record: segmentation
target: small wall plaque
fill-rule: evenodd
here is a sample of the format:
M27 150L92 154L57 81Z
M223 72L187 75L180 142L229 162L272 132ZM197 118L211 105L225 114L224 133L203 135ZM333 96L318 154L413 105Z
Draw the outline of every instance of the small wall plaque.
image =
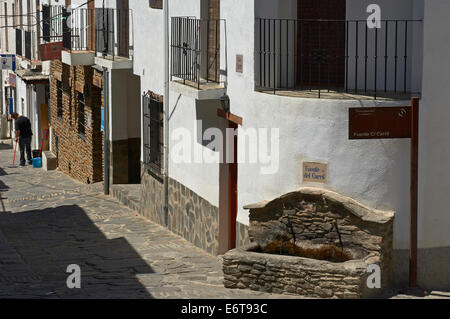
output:
M328 175L327 177L328 171L328 165L324 163L308 162L304 162L303 165L303 182L311 182L327 184L328 182Z
M239 73L243 73L243 55L236 55L236 72Z

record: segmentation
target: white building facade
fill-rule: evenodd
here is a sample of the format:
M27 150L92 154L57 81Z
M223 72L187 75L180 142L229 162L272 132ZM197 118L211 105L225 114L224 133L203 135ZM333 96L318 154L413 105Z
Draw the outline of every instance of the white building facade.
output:
M395 212L394 239L396 278L401 283L408 282L410 139L349 140L349 107L407 106L411 97L421 97L419 203L419 284L435 288L450 288L449 260L450 256L450 221L445 203L445 195L449 192L447 159L448 127L445 123L445 88L449 83L445 70L447 43L449 23L443 16L450 11L446 1L403 0L399 1L378 1L382 21L379 29L366 29L370 1L339 1L338 8L314 7L314 1L234 1L170 0L171 29L170 33L171 75L169 103L169 213L164 217L162 164L156 172L146 155L157 142L162 143L161 135L157 134L157 141L146 142L146 136L151 134L144 119L141 129L142 143L142 211L144 215L162 224L213 254L221 254L233 247L247 242L248 211L244 209L245 205L275 198L304 186L325 188L350 197L371 208ZM164 70L163 11L157 3L153 8L147 1L129 1L134 18L134 74L140 77L141 91L161 103L164 97ZM217 128L225 134L228 127L239 127L238 134L247 134L254 129L267 132L267 162L239 162L237 168L228 164L196 162L194 154L191 162L179 160L180 141L191 138L193 150L197 146L207 158L218 154L213 147L210 128ZM305 182L303 176L304 162L315 162L327 165L327 183ZM342 21L314 27L298 20L311 18ZM220 116L224 93L230 98L228 121ZM237 153L251 154L254 145L248 144ZM143 97L142 115L150 106ZM278 142L270 154L271 136ZM271 165L277 169L265 174ZM236 221L236 240L233 231ZM231 194L236 188L236 198Z

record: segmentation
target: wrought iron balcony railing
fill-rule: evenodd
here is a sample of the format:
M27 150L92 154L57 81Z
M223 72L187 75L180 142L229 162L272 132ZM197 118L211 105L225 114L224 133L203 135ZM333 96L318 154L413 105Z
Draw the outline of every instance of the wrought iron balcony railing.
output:
M131 10L125 10L108 8L84 9L79 8L70 12L64 13L63 37L63 49L71 51L94 51L105 56L110 56L114 59L117 56L129 58L130 54L130 50L133 46L133 38L130 32L130 24L132 20Z
M62 41L63 35L63 22L67 15L65 7L61 5L45 5L45 3L42 7L42 19L41 17L42 25L42 39L44 43L57 42Z
M421 54L422 42L422 21L414 20L383 20L380 28L368 28L366 20L318 20L272 19L257 18L255 25L255 89L261 91L305 91L316 92L319 99L324 92L343 92L367 95L377 98L381 95L409 95L420 94L421 86L420 77L422 58Z
M226 47L221 48L221 38L223 36L222 44L226 44L226 27L225 20L221 19L213 20L205 20L189 17L172 17L171 24L171 81L175 78L182 80L185 85L187 81L195 84L199 90L201 84L211 82L220 84L224 82L221 78L221 60L224 59L223 65L226 65L225 55Z

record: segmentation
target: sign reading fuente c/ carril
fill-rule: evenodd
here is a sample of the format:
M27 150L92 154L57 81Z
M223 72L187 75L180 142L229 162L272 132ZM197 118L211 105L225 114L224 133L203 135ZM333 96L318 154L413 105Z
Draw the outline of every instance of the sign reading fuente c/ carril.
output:
M349 109L349 140L360 139L381 139L404 138L411 138L411 106L406 106L404 107L394 107L354 108Z
M310 182L321 183L325 184L328 182L327 171L328 171L327 164L323 163L311 162L303 162L303 182Z

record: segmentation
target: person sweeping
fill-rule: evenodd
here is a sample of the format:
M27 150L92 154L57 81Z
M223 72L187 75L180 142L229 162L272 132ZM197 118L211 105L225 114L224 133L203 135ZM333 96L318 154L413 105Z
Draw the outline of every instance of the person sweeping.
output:
M11 117L15 120L15 138L16 144L18 141L20 152L20 166L25 166L26 161L25 160L25 150L28 161L28 165L32 165L31 139L33 135L31 127L31 123L29 119L25 116L21 116L17 113L13 113Z

